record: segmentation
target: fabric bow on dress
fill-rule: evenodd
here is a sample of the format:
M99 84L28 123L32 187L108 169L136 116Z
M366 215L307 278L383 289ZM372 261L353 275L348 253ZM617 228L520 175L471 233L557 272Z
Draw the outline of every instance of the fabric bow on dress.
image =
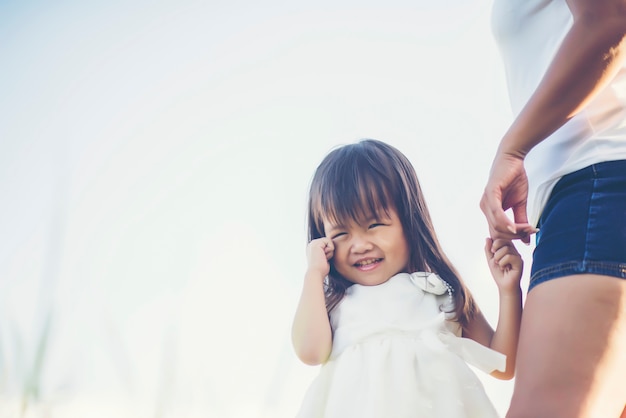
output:
M427 292L438 295L441 295L445 293L449 290L449 285L443 280L435 273L429 272L413 272L410 276L411 281L418 287Z

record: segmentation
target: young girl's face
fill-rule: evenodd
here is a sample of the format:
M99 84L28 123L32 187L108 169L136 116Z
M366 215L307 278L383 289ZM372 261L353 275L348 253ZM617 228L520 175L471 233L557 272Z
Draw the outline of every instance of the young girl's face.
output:
M388 213L381 211L379 216L369 216L357 221L352 221L345 225L335 224L324 219L324 229L327 237L331 238L334 244L334 254L331 261L338 273L351 282L364 285L377 285L385 282L397 273L406 272L409 261L409 248L400 219L393 208L389 208Z

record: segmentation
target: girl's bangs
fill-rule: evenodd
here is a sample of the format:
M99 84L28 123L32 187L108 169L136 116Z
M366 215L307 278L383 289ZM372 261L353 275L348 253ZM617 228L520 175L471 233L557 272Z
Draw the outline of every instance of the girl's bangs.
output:
M391 184L384 184L387 177L378 172L374 172L374 167L358 165L356 167L344 166L339 168L338 172L322 178L312 204L313 214L318 231L323 232L324 228L323 221L325 220L336 225L346 225L353 221L358 222L372 218L380 219L383 214L388 215L388 210L394 204L386 191L392 193L396 188Z

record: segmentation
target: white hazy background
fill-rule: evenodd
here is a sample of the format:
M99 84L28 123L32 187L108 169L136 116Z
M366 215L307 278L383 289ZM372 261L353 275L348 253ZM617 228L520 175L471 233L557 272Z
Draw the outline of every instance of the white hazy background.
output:
M422 0L285 2L220 1L0 1L0 417L156 417L294 417L304 392L319 369L300 364L290 346L290 328L305 267L307 188L315 167L332 147L367 137L385 140L403 151L415 165L443 247L464 277L493 326L497 318L497 291L484 262L483 245L488 231L478 203L495 148L510 119L502 66L490 33L490 0ZM506 411L513 383L498 381L478 372L499 411ZM529 261L530 248L519 246L525 257Z

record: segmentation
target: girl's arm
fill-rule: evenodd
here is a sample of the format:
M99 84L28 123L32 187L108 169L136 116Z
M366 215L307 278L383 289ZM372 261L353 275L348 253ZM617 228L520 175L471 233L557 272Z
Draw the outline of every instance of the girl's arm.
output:
M516 355L522 311L522 294L520 286L523 264L521 257L510 240L495 240L487 239L485 250L490 270L499 289L499 316L495 333L480 311L474 316L464 331L465 336L506 355L506 368L504 372L495 371L490 374L499 379L511 379L515 373Z
M528 243L529 228L526 212L527 183L522 163L528 152L584 108L614 78L626 59L626 2L622 0L566 0L573 16L573 23L543 78L535 91L503 137L493 162L489 179L480 206L490 222L491 237L522 238ZM503 208L513 208L515 224L504 214Z
M311 365L317 365L325 362L330 354L332 346L332 333L325 302L324 289L324 279L328 275L330 267L328 261L332 256L335 250L331 239L321 238L310 242L307 248L308 268L304 280L303 288L292 326L292 342L297 356L305 363Z

